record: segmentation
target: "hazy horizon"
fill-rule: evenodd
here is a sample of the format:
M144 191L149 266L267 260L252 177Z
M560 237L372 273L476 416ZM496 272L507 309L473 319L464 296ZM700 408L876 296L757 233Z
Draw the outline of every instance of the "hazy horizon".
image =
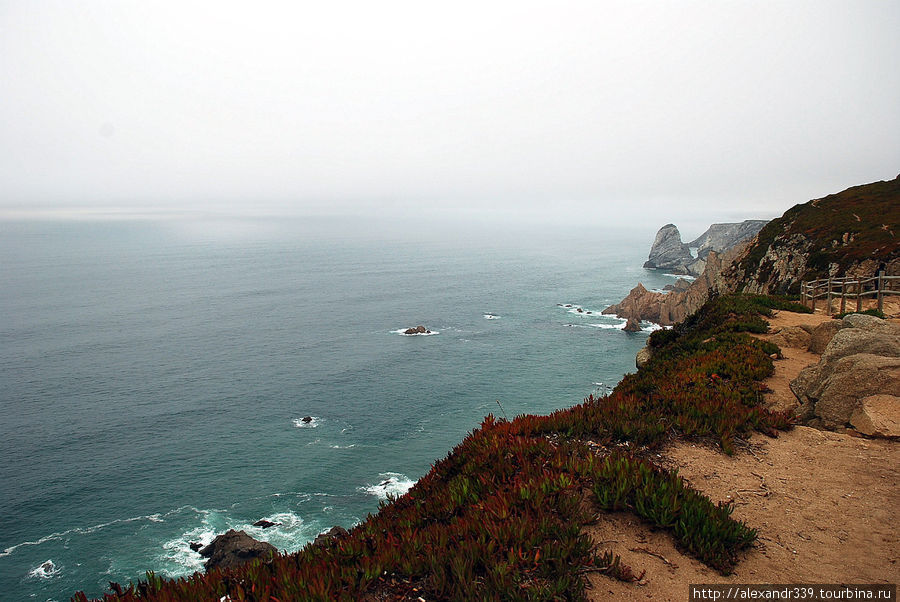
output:
M656 3L569 2L560 5L457 3L450 9L410 2L338 2L316 7L288 3L116 2L12 2L0 3L0 64L6 84L0 102L0 217L243 216L366 215L560 223L570 220L623 226L647 219L654 228L671 221L692 232L703 222L776 218L791 206L853 186L896 177L900 169L900 73L894 63L900 52L900 6L896 2Z

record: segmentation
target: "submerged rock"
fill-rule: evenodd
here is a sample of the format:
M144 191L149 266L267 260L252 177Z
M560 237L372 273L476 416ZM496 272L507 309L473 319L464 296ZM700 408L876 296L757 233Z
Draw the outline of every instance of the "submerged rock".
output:
M252 524L253 526L260 527L266 529L276 526L278 526L282 523L276 523L265 519L261 519Z
M199 551L200 555L208 559L205 565L206 573L218 568L227 568L240 565L258 558L267 558L275 555L279 552L274 546L266 542L259 541L251 537L242 530L238 531L231 529L224 534L217 536L210 544Z

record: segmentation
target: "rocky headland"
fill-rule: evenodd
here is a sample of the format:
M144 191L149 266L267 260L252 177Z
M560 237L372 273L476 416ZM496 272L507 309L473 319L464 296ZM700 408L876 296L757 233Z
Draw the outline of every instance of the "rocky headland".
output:
M762 220L748 220L738 223L714 223L696 239L687 243L682 242L681 235L675 224L667 224L657 232L644 268L665 270L677 274L700 276L705 268L708 255L712 252L721 254L758 233L768 221ZM696 248L696 256L690 250Z

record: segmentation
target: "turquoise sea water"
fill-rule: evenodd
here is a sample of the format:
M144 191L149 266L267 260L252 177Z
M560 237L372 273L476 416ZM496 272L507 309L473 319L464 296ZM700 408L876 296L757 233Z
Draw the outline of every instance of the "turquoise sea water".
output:
M545 413L577 403L634 370L634 356L649 335L621 331L622 320L596 315L640 281L652 289L675 279L642 269L653 231L618 232L586 227L546 228L476 227L469 224L411 225L322 218L278 220L21 221L0 223L0 517L0 599L65 600L78 589L99 596L110 581L137 580L148 570L174 577L202 569L202 559L188 548L232 527L294 552L331 525L351 526L376 510L379 500L404 491L489 414ZM438 334L405 337L396 331L422 323ZM262 517L280 524L267 530L250 526Z

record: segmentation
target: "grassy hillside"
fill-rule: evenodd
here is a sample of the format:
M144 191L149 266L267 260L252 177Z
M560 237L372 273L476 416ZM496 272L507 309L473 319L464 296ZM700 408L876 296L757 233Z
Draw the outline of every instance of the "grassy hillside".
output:
M745 334L766 330L763 318L774 307L804 311L798 306L767 297L739 295L715 299L673 330L656 332L649 340L655 354L644 368L624 379L608 397L586 399L583 404L545 416L522 415L509 422L490 416L403 496L390 502L343 537L263 562L257 561L229 571L215 571L173 581L149 573L146 580L124 587L114 584L104 600L295 600L375 600L390 599L579 600L585 598L585 572L596 571L615 579L632 580L638 577L609 552L594 547L581 530L595 512L628 512L669 533L679 547L716 570L727 573L757 536L753 528L731 518L731 504L714 504L673 473L654 465L650 455L678 437L704 441L732 454L735 444L754 430L773 436L792 425L792 417L762 409L759 381L773 372L770 356L778 348Z
M842 275L855 266L866 260L889 262L900 258L900 176L894 180L878 182L859 186L793 207L781 217L770 222L760 231L756 241L737 262L729 277L738 289L749 283L770 284L769 290L796 292L799 281Z

